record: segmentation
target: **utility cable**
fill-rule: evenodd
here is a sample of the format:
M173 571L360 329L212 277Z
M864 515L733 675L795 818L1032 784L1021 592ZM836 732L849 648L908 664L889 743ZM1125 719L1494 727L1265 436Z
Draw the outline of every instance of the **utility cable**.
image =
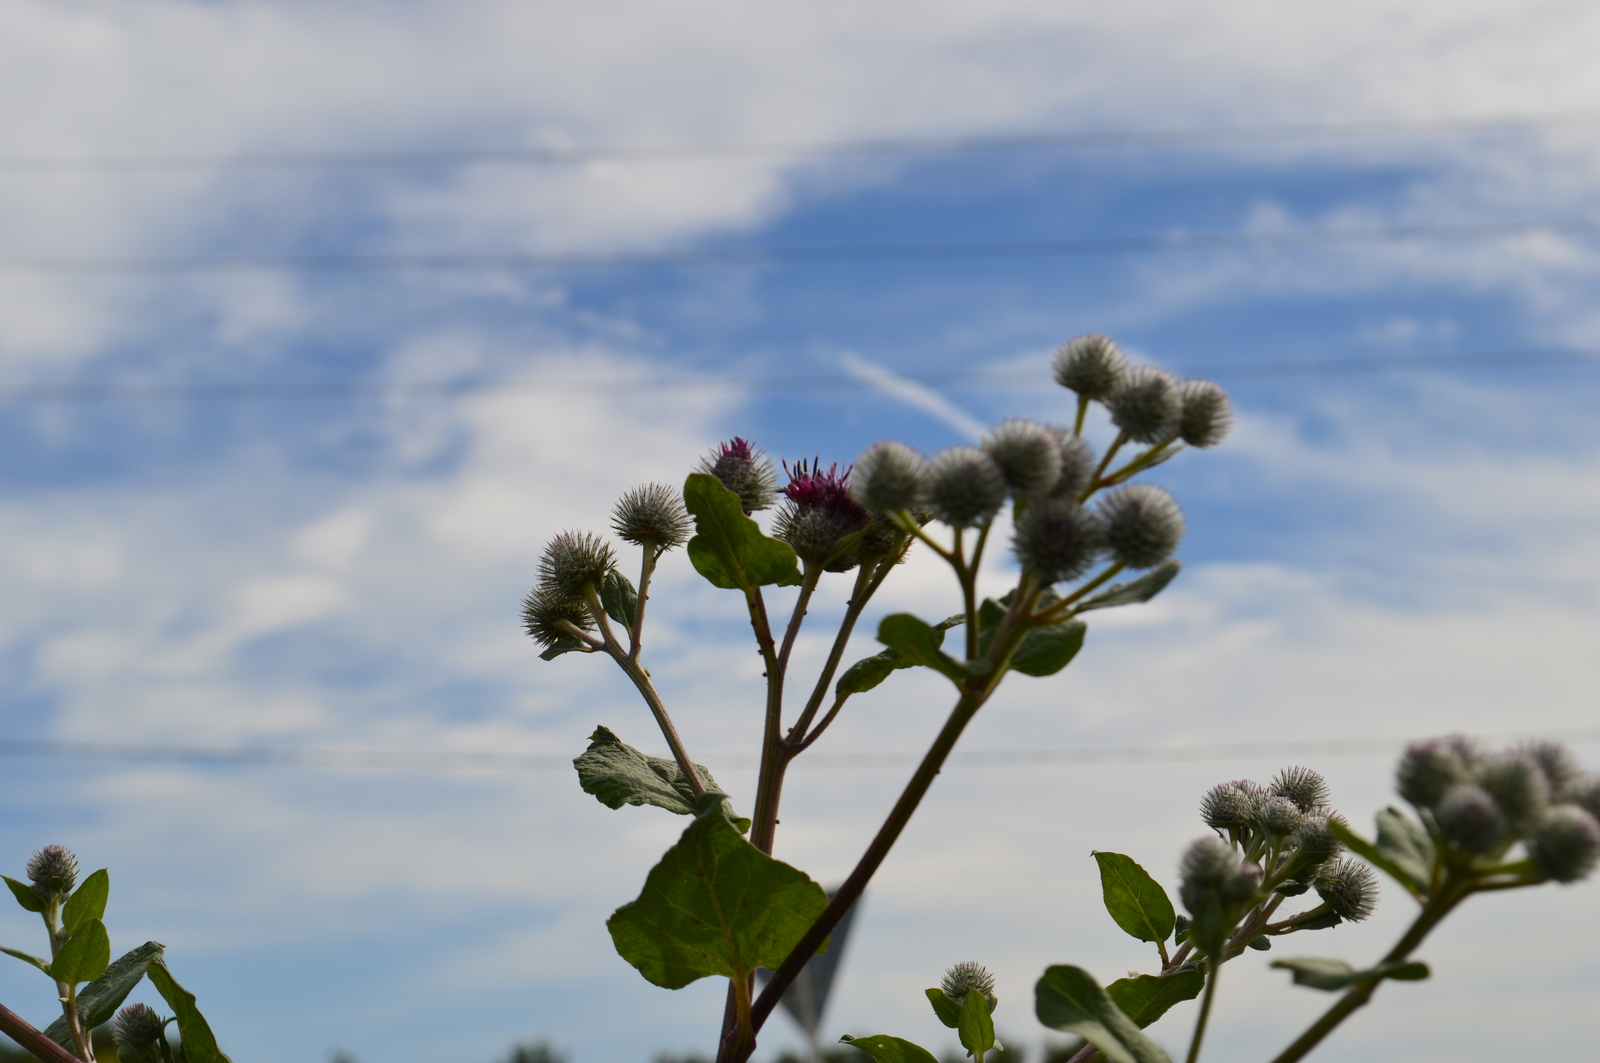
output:
M29 739L0 739L0 757L209 766L269 766L349 769L563 771L573 768L569 755L475 751L412 751L278 747L205 746ZM1388 753L1427 736L1293 740L1087 748L957 751L947 761L948 766L969 768L1158 763L1252 759L1271 757L1358 756ZM917 764L923 755L917 751L812 752L797 762L813 768L869 770L901 768ZM1547 739L1576 744L1600 743L1600 727L1505 732L1480 736L1492 740ZM759 765L758 753L702 753L697 760L730 769L753 769Z
M658 251L588 252L523 252L198 255L60 256L46 255L0 256L0 273L65 275L178 274L228 274L270 272L424 272L598 270L679 267L839 264L848 263L943 262L1188 253L1495 240L1542 235L1586 236L1600 233L1600 218L1578 217L1560 219L1273 231L1173 232L1162 234L1036 240L824 245L698 247Z
M1580 111L1537 114L1472 116L1430 119L1403 119L1065 131L965 136L937 136L742 142L404 150L148 153L0 157L0 174L125 173L453 168L463 166L568 166L600 161L680 161L940 155L1149 147L1200 147L1213 145L1413 138L1418 137L1495 134L1590 128L1600 125L1600 111Z
M62 402L269 402L434 399L486 394L644 394L730 391L735 392L871 391L875 386L853 375L820 373L801 375L714 375L618 378L551 378L405 382L373 381L172 383L99 381L34 385L0 390L0 402L23 403ZM1222 380L1421 371L1478 370L1600 366L1600 349L1537 348L1533 349L1422 355L1357 356L1259 361L1179 362L1172 367L1178 373ZM896 373L901 379L950 390L1037 386L1039 369Z

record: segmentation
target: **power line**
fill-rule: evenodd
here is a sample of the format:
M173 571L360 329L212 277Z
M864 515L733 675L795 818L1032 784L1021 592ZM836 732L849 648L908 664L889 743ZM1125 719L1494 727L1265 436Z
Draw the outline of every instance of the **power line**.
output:
M939 155L1143 147L1174 147L1307 141L1336 141L1525 132L1600 125L1600 111L1537 114L1251 125L1089 130L968 136L944 136L742 142L404 150L130 154L0 157L0 173L22 174L446 168L461 166L567 166L599 161L674 161Z
M172 383L103 381L48 384L0 390L0 402L134 402L345 401L447 398L484 394L644 394L719 391L753 392L868 391L874 386L852 375L819 373L802 375L737 375L616 378L564 378L401 382L369 381ZM1339 375L1418 371L1476 370L1600 365L1600 349L1543 348L1469 353L1251 361L1178 363L1174 368L1180 373L1222 379ZM901 379L951 390L1037 386L1042 376L1036 369L896 373Z
M231 747L17 739L0 739L0 756L34 759L86 760L206 766L261 766L345 769L549 771L571 770L572 758L564 754L526 754L479 751L413 751L272 747ZM1388 753L1428 736L1408 736L1059 749L956 751L946 764L966 768L1158 763L1317 756L1361 756ZM921 762L920 751L811 752L798 763L822 769L869 770L904 768ZM1600 743L1600 727L1494 733L1480 737L1500 741L1543 739L1579 744ZM710 766L739 770L759 767L758 753L708 753L696 758Z
M944 262L1307 248L1429 242L1465 242L1539 235L1592 235L1600 232L1600 218L1570 218L1549 220L1273 231L1234 231L1076 238L1028 241L990 241L857 245L725 246L637 252L549 252L301 254L130 256L0 256L0 273L68 275L125 274L210 274L272 272L425 272L591 270L635 268L913 262Z

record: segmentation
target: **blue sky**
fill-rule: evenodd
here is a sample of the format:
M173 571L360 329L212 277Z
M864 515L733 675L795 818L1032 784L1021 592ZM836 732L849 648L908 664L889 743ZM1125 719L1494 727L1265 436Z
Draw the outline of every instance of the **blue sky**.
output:
M0 388L0 446L2 739L576 755L597 723L655 750L647 716L599 661L538 662L515 617L544 541L564 527L603 527L615 496L643 480L678 481L716 440L742 433L777 455L845 461L884 436L933 451L1007 415L1063 419L1070 401L1046 376L1055 345L1094 330L1175 371L1204 366L1232 393L1240 419L1228 443L1158 470L1188 514L1185 578L1154 604L1097 621L1082 659L1055 680L1015 680L974 725L967 749L1046 749L1593 729L1600 611L1600 453L1593 430L1600 371L1513 353L1600 348L1595 240L1554 230L1489 240L971 260L604 269L0 275ZM740 143L1567 114L1591 105L1596 14L1579 4L1255 5L990 3L742 5L85 3L9 5L0 82L16 105L0 158ZM514 1041L547 1038L583 1063L710 1049L721 998L710 983L671 993L650 987L612 953L602 925L682 826L656 809L603 809L568 774L185 766L4 757L0 857L15 872L37 846L58 840L113 874L113 946L161 939L236 1060L497 1060ZM703 248L925 244L1535 221L1590 216L1600 195L1600 124L1471 134L864 157L597 159L574 166L0 173L0 256L650 252ZM1122 849L1169 882L1208 784L1274 772L1281 758L948 771L866 899L828 1030L940 1041L920 994L950 962L976 958L1000 974L1002 1035L1041 1042L1026 1001L1044 964L1073 961L1112 978L1144 960L1099 912L1091 849ZM1406 1061L1581 1057L1600 968L1579 944L1600 931L1593 885L1482 899L1428 945L1433 981L1387 989L1322 1058ZM662 572L652 664L693 750L748 802L757 662L743 643L739 603L695 581L680 555ZM900 784L896 771L805 767L794 769L777 853L827 884L841 879ZM50 386L520 381L534 386L419 399L39 401ZM1230 967L1211 1048L1221 1058L1268 1058L1320 1003L1249 957ZM903 675L845 716L817 752L916 750L944 694L931 678ZM1354 822L1387 804L1389 754L1313 758ZM571 390L570 381L823 376L827 389ZM882 611L952 612L947 577L922 558L886 589ZM1372 922L1305 946L1356 960L1378 955L1406 913L1392 897ZM42 978L0 967L0 1001L43 1024L52 1004ZM1260 365L1370 357L1391 371L1272 374ZM1405 369L1405 358L1513 351L1492 369ZM0 915L0 942L27 949L36 930L18 911ZM1002 384L940 388L916 379L948 371L991 374ZM1192 1018L1181 1010L1156 1031L1178 1047ZM761 1056L794 1042L775 1018Z

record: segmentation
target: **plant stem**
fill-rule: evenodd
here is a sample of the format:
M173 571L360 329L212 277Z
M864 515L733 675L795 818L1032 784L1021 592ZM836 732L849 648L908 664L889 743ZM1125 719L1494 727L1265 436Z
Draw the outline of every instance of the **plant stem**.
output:
M840 627L826 662L806 706L787 735L786 742L791 750L791 757L810 744L812 736L805 733L827 693L857 621L871 598L896 565L895 555L891 555L869 570L865 565L860 569ZM838 707L829 713L830 722Z
M602 629L606 636L605 650L632 681L650 709L684 777L697 798L705 794L705 788L660 696L640 662L623 650L607 627Z
M1274 1063L1294 1063L1302 1058L1346 1018L1368 1002L1383 978L1375 977L1354 983L1344 996L1271 1062ZM1428 902L1406 933L1376 966L1403 961L1453 908L1473 892L1475 888L1471 882L1461 882L1452 875L1447 877L1439 893Z
M1077 402L1077 409L1074 424L1074 436L1081 436L1086 414L1090 404L1089 397L1079 394Z
M35 1057L45 1063L82 1063L79 1059L6 1007L0 1004L0 1030Z
M760 766L750 836L751 843L764 853L770 854L773 844L785 762L781 739L781 722L785 664L774 643L762 594L759 587L745 591L752 624L766 668L767 693ZM802 593L806 598L804 584L806 577L802 577ZM791 620L790 632L797 626Z
M858 898L911 818L965 728L1004 678L1007 664L1029 627L1023 620L1030 614L1038 589L1024 575L1011 610L998 628L988 655L992 667L987 675L967 681L947 720L866 851L825 910L770 979L752 1007L750 1039L724 1038L719 1046L718 1063L746 1063L754 1049L754 1033L759 1030L793 980Z
M1118 435L1108 449L1091 477L1088 485L1079 499L1080 504L1088 499L1101 485L1100 478L1116 454L1128 439L1127 433L1120 430Z
M807 612L807 608L824 570L821 566L808 566L802 577L798 595L778 655L778 666L781 673L786 672L792 649Z
M640 580L638 585L634 621L631 627L631 635L628 656L637 661L641 651L642 629L651 578L660 554L656 548L648 543L642 547L643 553Z
M1197 1020L1196 1028L1191 1041L1186 1063L1197 1063L1215 993L1221 961L1220 955L1215 955L1208 958L1209 962L1205 990Z

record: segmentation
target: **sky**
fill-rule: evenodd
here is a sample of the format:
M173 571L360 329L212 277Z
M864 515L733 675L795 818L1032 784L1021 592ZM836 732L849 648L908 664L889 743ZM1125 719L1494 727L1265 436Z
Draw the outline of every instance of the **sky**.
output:
M953 962L976 959L998 974L1001 1038L1035 1049L1050 1036L1031 1016L1032 984L1047 964L1076 963L1110 979L1151 962L1101 911L1092 849L1128 852L1170 887L1208 785L1304 762L1327 774L1337 806L1359 826L1391 801L1392 757L1408 737L1447 733L1566 736L1594 770L1600 636L1599 255L1582 222L1600 207L1599 13L1583 3L964 3L294 3L13 0L0 11L0 90L11 104L0 150L0 741L0 861L14 877L36 847L59 841L113 876L108 925L117 951L158 939L236 1061L498 1062L515 1043L545 1039L576 1063L712 1052L721 987L653 988L613 952L603 925L684 825L658 808L604 809L561 767L602 723L650 753L664 752L644 708L603 660L539 661L516 616L545 541L564 528L604 529L618 495L642 481L679 482L715 442L742 434L779 457L845 462L882 437L934 452L1009 416L1062 420L1072 399L1048 380L1051 351L1084 331L1111 334L1136 357L1228 387L1238 422L1224 446L1181 456L1152 475L1186 507L1185 574L1150 605L1096 615L1080 659L1053 679L1012 678L967 732L966 751L1185 749L1193 756L947 769L865 897L825 1024L828 1036L884 1032L951 1049L921 994ZM1410 1062L1588 1058L1600 901L1593 883L1477 898L1428 941L1429 982L1388 986L1316 1058ZM943 720L943 680L904 672L855 704L791 774L775 854L829 885L842 880L904 781L903 761L848 768L843 752L915 754ZM738 598L701 583L678 552L659 575L647 658L691 750L748 807L761 678ZM543 755L556 770L448 770L142 762L16 755L52 743ZM1270 1059L1326 1002L1251 954L1229 966L1208 1042L1217 1059ZM869 655L877 615L955 611L954 581L925 555L890 580L850 650ZM1373 920L1288 947L1361 963L1388 948L1411 903L1390 891ZM0 1001L42 1026L54 1004L43 978L19 964L0 969ZM846 588L826 582L796 657L814 670ZM0 943L38 950L38 926L19 909L0 913ZM1152 1029L1171 1052L1186 1046L1191 1005ZM1030 143L1015 138L1176 130L1191 134ZM799 1043L775 1016L757 1060ZM1286 742L1292 754L1210 748ZM1002 550L985 586L1004 588Z

